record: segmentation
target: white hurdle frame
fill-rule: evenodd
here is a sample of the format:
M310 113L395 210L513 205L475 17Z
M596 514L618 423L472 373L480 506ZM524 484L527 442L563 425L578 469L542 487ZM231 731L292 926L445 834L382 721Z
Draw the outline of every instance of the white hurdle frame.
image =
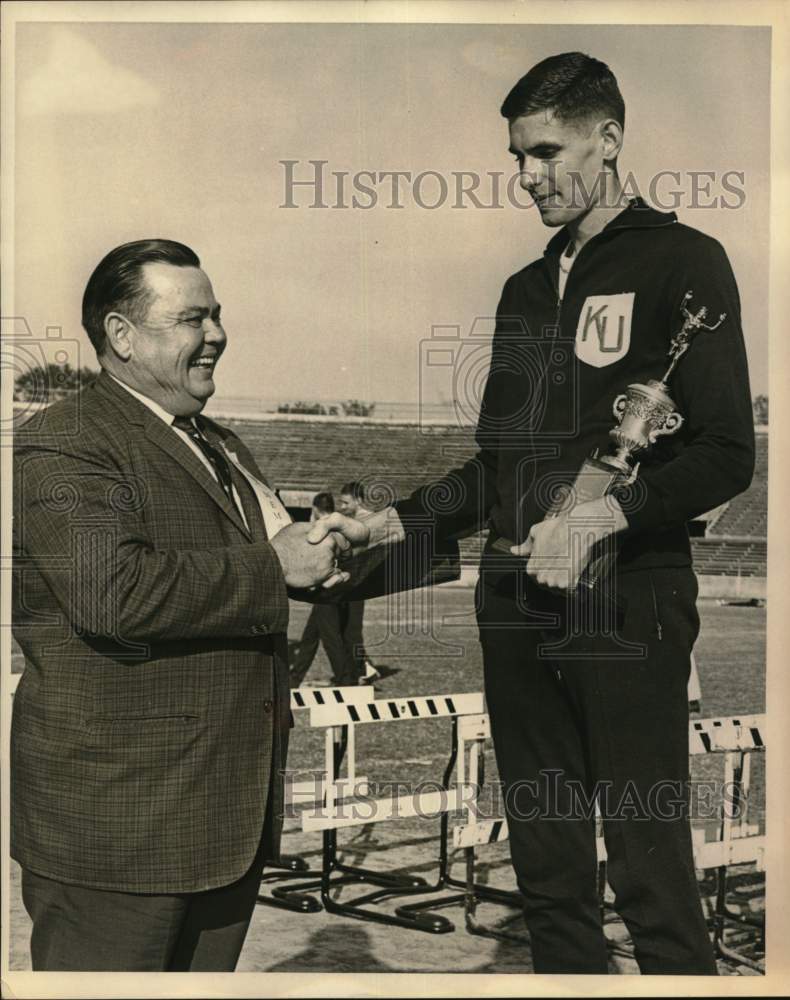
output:
M356 774L355 747L355 726L362 724L378 724L402 720L458 717L460 726L465 716L481 717L484 705L482 692L448 695L426 696L371 701L366 704L324 706L310 709L310 727L326 729L325 741L326 801L319 811L302 814L302 829L306 832L316 832L396 819L454 811L464 802L464 785L467 770L463 753L459 753L456 764L458 777L455 789L428 792L420 797L419 804L414 795L394 796L383 799L365 800L365 810L373 812L371 817L355 814L353 798L339 807L334 759L333 728L340 726L348 726L347 763L349 783ZM473 754L470 766L470 777L478 773L477 754ZM350 808L352 815L342 814L337 810Z
M310 709L310 728L325 729L326 798L319 809L302 812L302 829L306 832L321 832L323 841L320 887L322 905L329 913L435 933L454 931L454 925L444 917L430 911L434 906L422 903L386 912L373 905L387 898L435 894L450 884L447 875L447 832L449 813L461 803L465 789L459 783L477 775L482 740L478 740L467 765L465 752L468 743L457 735L467 716L482 717L484 705L482 692L375 700L365 704L323 706ZM398 794L385 799L353 799L339 801L336 793L338 777L332 730L344 726L347 732L348 767L351 775L356 775L355 728L359 725L430 718L447 718L453 723L450 753L438 790L418 795ZM414 816L440 819L438 881L430 885L420 876L361 868L344 864L337 856L337 829L365 825ZM347 901L336 898L332 891L341 886L361 882L377 888ZM300 891L318 888L315 882L296 887ZM447 898L439 898L434 905L448 906ZM363 800L365 807L363 813L355 808ZM458 780L451 786L451 776L455 773Z
M727 866L753 863L759 872L765 870L765 834L758 834L758 824L750 822L747 806L750 788L752 753L764 751L765 714L746 714L689 721L689 756L715 753L724 754L724 782L736 790L736 800L741 808L737 817L723 805L720 812L719 839L706 841L704 828L692 831L695 868L702 870L718 869L719 879L716 907L711 916L714 922L714 943L719 953L758 969L756 963L728 949L722 942L723 922L738 917L726 908L724 878ZM453 847L467 852L469 879L474 878L474 848L487 844L504 842L510 836L505 816L481 821L474 819L466 808L467 822L453 827L452 834ZM471 932L492 935L497 933L478 926L472 920L472 912L467 909L467 927ZM607 861L604 837L599 833L595 840L599 864Z
M359 686L343 686L335 688L317 687L301 687L291 689L290 706L292 712L352 705L359 706L374 702L375 692L373 686L363 685ZM335 769L336 749L343 739L344 725L338 725L327 733L331 746L332 769L326 771L320 780L291 781L286 788L286 795L290 794L292 803L302 805L321 802L327 793L328 777ZM357 776L353 755L353 745L346 746L346 754L351 746L352 764L344 778L334 774L331 794L341 798L348 794L359 794L361 789L368 786L367 777ZM354 739L349 732L349 740Z

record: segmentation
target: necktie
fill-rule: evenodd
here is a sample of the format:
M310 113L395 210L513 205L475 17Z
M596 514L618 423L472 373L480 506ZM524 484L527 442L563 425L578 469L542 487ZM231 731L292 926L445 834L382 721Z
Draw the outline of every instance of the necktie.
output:
M228 461L219 449L215 448L201 432L192 419L184 416L176 416L172 422L172 426L188 434L208 460L215 472L219 483L228 499L238 513L241 513L234 497L230 467Z

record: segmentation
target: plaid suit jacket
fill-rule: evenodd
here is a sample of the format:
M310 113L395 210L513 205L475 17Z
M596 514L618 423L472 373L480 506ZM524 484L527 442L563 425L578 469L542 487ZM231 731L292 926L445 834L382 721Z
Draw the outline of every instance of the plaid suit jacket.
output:
M12 729L12 855L30 870L65 882L120 891L167 893L193 892L229 884L247 872L259 844L268 802L271 816L282 813L282 778L290 716L287 659L288 598L280 563L266 536L262 517L241 474L236 474L250 531L204 466L176 432L104 373L78 396L55 404L30 420L15 439L15 497L14 632L27 661L14 701ZM217 435L256 476L262 477L246 447L229 431L206 420L207 433Z

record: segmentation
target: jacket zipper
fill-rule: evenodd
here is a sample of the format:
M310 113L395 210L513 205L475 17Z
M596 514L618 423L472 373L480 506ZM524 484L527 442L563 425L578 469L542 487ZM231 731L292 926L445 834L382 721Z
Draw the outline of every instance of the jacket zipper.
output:
M656 632L658 640L661 641L663 630L659 615L658 605L656 592L653 580L652 574L648 574L650 583L654 615L656 626Z
M575 267L578 262L578 258L586 249L591 244L600 239L603 235L607 235L615 231L627 230L637 228L644 228L637 225L630 226L621 224L606 227L598 233L591 237L576 253ZM563 301L559 294L559 285L554 279L553 275L549 275L557 300L555 321L555 326L559 327L562 302ZM666 226L675 224L674 221L667 221L647 228L662 228ZM567 285L570 280L570 272L566 278L565 291L567 294ZM544 257L548 257L548 251L544 251ZM566 246L561 253L565 252Z

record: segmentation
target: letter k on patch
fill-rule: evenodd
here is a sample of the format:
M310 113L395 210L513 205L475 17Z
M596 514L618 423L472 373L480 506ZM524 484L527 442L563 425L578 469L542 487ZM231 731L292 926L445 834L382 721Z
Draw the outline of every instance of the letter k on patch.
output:
M631 292L604 296L590 296L585 300L578 321L575 343L575 352L578 358L585 363L598 368L614 363L624 357L629 349L633 308L635 293Z

